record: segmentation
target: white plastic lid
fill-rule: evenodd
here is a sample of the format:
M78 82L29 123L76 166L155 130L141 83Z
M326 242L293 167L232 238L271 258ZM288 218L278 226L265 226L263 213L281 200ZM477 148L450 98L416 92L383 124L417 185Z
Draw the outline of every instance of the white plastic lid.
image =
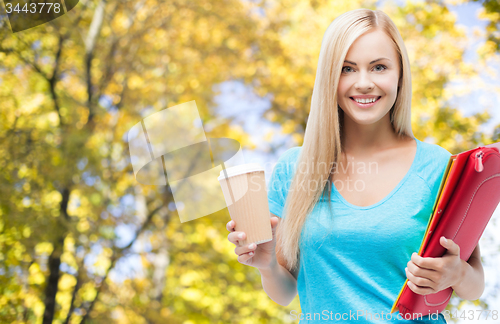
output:
M262 167L257 163L249 163L247 164L239 165L234 167L226 168L227 177L230 177L243 174L246 173L260 171L264 171L264 168ZM222 170L219 177L218 178L219 181L225 178L224 170Z

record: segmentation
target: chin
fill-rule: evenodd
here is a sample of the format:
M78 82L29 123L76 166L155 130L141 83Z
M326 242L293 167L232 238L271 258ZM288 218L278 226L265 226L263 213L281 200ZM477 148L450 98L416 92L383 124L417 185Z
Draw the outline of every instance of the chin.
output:
M378 117L380 118L350 118L354 123L362 125L368 125L376 123L380 121L383 117L383 116Z

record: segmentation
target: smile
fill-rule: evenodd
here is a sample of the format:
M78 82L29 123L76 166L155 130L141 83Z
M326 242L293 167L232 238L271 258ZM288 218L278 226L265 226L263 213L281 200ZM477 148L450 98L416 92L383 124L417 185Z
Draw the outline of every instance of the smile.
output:
M368 108L372 106L377 102L380 100L381 96L379 96L374 102L366 103L362 103L355 101L351 96L350 98L356 105L362 108Z

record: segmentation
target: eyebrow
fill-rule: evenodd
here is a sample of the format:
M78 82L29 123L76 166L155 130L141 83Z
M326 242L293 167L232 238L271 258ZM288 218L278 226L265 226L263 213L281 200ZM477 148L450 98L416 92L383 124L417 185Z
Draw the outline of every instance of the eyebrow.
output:
M386 58L379 58L377 59L372 61L368 64L371 64L381 60L386 59L390 61L390 59ZM353 65L358 65L355 63L347 60L343 61L349 63Z

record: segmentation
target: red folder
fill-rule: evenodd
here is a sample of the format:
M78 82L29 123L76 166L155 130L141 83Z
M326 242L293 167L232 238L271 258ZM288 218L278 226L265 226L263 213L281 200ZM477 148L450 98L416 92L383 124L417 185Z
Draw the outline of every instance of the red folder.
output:
M451 239L460 246L460 258L467 261L471 255L500 201L500 142L483 146L451 156L448 162L425 234L418 254L423 257L442 257L447 251L439 242L441 236ZM442 312L447 305L451 297L453 289L449 287L434 294L420 295L413 292L407 285L407 278L391 310L391 314L398 309L403 318L414 318Z

